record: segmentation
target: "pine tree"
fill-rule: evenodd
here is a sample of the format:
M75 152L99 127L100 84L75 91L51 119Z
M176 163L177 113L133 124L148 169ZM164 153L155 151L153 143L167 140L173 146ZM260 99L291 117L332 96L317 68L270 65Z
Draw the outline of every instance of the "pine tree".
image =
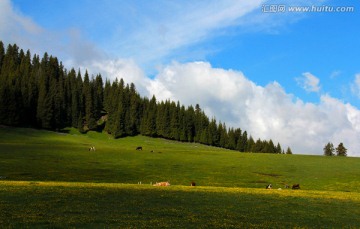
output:
M21 125L21 117L20 117L22 101L21 100L21 92L20 88L21 83L19 75L20 74L19 70L20 62L18 46L14 45L8 45L7 49L2 61L1 73L0 78L1 78L0 95L0 123L7 125Z
M220 137L219 142L220 147L227 148L229 148L229 137L227 128L225 123L222 123L222 125L220 121L218 128L219 133Z
M263 152L262 151L264 147L263 146L263 140L262 142L260 138L258 139L257 140L253 146L251 151L255 153Z
M37 105L37 115L38 125L42 128L49 129L53 129L53 124L52 120L53 116L52 97L53 95L50 94L50 79L49 75L51 74L49 63L49 57L47 53L45 52L40 65L40 69L39 74L40 72L39 81L39 93Z
M118 100L117 91L118 93L118 81L119 80L115 79L112 84L111 86L107 86L111 83L107 80L106 85L104 93L104 107L108 115L107 120L105 127L105 129L108 133L112 133L112 130L115 123L116 117L117 108Z
M125 121L126 113L126 109L124 99L125 101L124 83L123 79L120 79L120 81L117 87L116 86L116 91L114 91L113 98L112 102L113 112L109 114L109 119L111 115L112 125L111 127L110 125L111 134L116 138L122 137L126 136Z
M99 75L101 74L97 75L93 84L94 86L94 91L93 89L94 97L93 95L94 102L93 100L94 108L94 118L97 120L101 117L103 108L104 98L104 94L103 81L101 75Z
M280 143L278 143L276 147L276 152L277 154L281 154L282 153L282 149Z
M219 146L220 144L220 136L217 125L215 118L213 118L209 124L208 129L208 133L209 141L208 139L209 145L215 146Z
M250 134L250 136L247 143L246 148L246 152L253 152L252 150L255 144L255 142L252 136Z
M96 129L97 126L94 114L94 98L93 87L91 83L90 82L89 76L87 71L86 71L84 76L83 89L83 93L85 112L85 119L87 126L88 129L91 130Z
M267 153L276 153L276 148L272 140L270 139L268 143L268 148Z
M230 128L228 132L228 148L232 150L234 150L236 147L236 141L235 132L233 128Z
M207 145L211 145L211 137L209 136L209 132L208 128L204 128L203 130L202 128L202 133L200 135L199 143L201 143Z
M151 100L145 100L144 103L144 115L142 119L141 126L141 132L142 134L147 136L156 137L157 135L156 127L157 107L156 98L154 95Z
M180 126L179 119L179 111L180 107L179 106L179 102L176 106L175 102L172 102L170 108L170 117L171 115L170 124L170 139L177 140L181 139L180 138L179 130Z
M41 74L40 59L38 55L34 55L32 61L32 69L31 74L28 85L29 89L28 99L29 103L28 108L28 113L27 118L29 122L32 127L36 127L37 125L37 106L38 100L39 86L38 82Z
M68 124L66 108L66 103L65 82L65 76L64 67L61 63L56 66L58 69L58 75L56 79L53 79L54 89L53 103L54 111L54 127L58 130L59 130L67 126ZM56 64L57 63L57 59L55 59Z
M158 104L157 111L158 109L156 120L157 131L157 135L160 137L164 137L165 139L165 129L166 125L165 118L165 105L164 101L162 101Z
M3 60L5 55L5 51L3 42L1 40L0 43L0 74L1 76L1 72Z
M105 83L103 98L103 106L105 111L108 112L109 112L111 104L111 98L112 88L111 84L109 80L106 80Z
M130 108L131 104L130 99L131 97L130 92L130 88L129 84L127 84L124 91L123 98L123 106L122 104L124 111L124 118L125 134L126 136L131 135L132 135L133 129L132 131L133 127L131 121Z
M132 136L133 136L139 133L140 126L141 112L141 100L139 95L136 91L135 85L132 83L131 82L130 89L130 107L128 112L130 117L128 121L129 123L129 127L128 134Z
M190 105L186 111L185 110L186 127L186 131L188 139L187 141L190 142L194 142L195 134L195 111L193 107L191 106Z
M248 142L247 131L244 131L243 134L240 128L235 132L239 133L237 134L238 138L237 147L236 149L241 152L246 152L244 151L251 152L252 145L248 147ZM252 143L254 143L253 141Z
M196 104L195 109L195 132L194 141L197 142L201 142L200 139L203 134L203 130L205 127L205 123L203 123L203 121L202 112L200 107L199 104Z
M286 154L292 154L292 152L289 146L286 151Z
M187 120L188 121L187 117L186 116L186 111L184 106L181 106L179 113L179 124L180 124L179 128L179 132L180 136L179 135L179 140L183 142L188 141Z
M19 69L21 80L21 93L22 111L19 111L21 115L21 121L22 125L29 126L31 126L31 123L32 119L28 117L30 116L32 110L31 105L32 107L31 100L33 99L30 90L32 89L31 86L31 79L32 81L31 75L32 69L31 60L31 56L30 51L27 51L26 55L22 55Z
M332 143L330 142L328 142L324 147L323 149L325 157L326 156L334 156L335 149Z
M347 150L344 146L343 143L340 143L336 149L337 155L338 156L347 156Z

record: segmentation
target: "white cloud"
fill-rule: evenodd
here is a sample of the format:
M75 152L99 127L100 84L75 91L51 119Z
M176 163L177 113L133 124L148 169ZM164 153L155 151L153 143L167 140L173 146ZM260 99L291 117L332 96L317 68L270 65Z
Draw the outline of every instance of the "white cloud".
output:
M320 84L319 86L320 81L319 78L318 78L309 72L306 72L302 74L302 77L295 78L298 84L304 89L308 92L319 92L320 90Z
M84 38L79 29L71 28L65 30L55 31L46 30L30 18L23 14L14 7L10 0L2 0L0 3L0 38L5 44L16 44L21 48L25 49L30 49L32 53L42 55L46 52L57 57L64 62L65 66L69 68L76 66L84 65L85 62L104 59L106 56L104 52L99 50L97 46Z
M360 73L358 74L356 74L355 77L354 81L351 85L351 91L353 94L354 95L359 98L360 98Z
M31 38L37 37L43 33L43 29L35 23L29 18L19 13L14 10L10 0L2 0L0 3L0 36L3 42L7 43L11 43L26 44L30 46L32 43Z
M201 41L211 38L212 36L221 34L221 29L239 24L239 20L247 14L260 7L262 0L248 1L236 1L222 0L224 1L190 2L181 2L181 4L174 2L161 2L161 9L152 4L147 7L136 8L136 16L135 25L125 29L121 24L112 35L117 42L111 42L112 50L125 56L134 58L140 65L148 64L153 65L161 64L164 58L179 57L184 49ZM189 59L193 55L205 54L209 52L208 50L198 50L195 52L192 50L187 50L185 59ZM122 14L125 12L118 12Z
M229 126L238 127L248 131L254 138L271 139L280 143L285 147L290 145L295 153L308 154L323 154L322 150L325 144L330 141L336 145L342 142L349 149L348 154L354 156L360 156L359 148L360 144L357 140L360 136L360 110L328 95L322 95L319 104L305 103L288 93L276 82L271 83L264 87L259 86L248 79L241 72L214 68L207 62L195 62L183 64L175 62L163 68L147 87L148 91L155 94L159 100L168 99L178 100L187 105L199 103L209 116L216 116L217 120L225 121Z
M149 83L151 79L147 78L142 70L133 60L129 59L119 59L113 60L109 59L105 59L100 61L93 61L85 62L81 69L82 72L85 72L86 68L88 70L89 74L94 75L101 74L103 78L111 81L111 82L117 78L119 81L122 77L126 84L134 83L139 93L143 95L147 93L146 87Z

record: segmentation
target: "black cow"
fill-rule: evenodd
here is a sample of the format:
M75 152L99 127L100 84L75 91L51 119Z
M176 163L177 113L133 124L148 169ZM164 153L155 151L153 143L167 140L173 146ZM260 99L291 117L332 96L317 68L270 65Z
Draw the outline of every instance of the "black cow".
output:
M270 184L266 186L266 189L272 189L272 184Z
M298 184L294 184L292 187L292 189L300 189L300 185Z
M138 150L142 150L142 146L139 146L135 149Z

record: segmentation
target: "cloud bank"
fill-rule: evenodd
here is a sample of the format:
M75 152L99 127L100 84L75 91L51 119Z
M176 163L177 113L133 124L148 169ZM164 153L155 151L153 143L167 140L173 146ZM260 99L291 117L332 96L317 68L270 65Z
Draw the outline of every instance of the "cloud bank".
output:
M360 110L349 104L345 104L341 101L326 94L320 96L320 104L306 103L288 93L276 81L263 87L257 85L245 77L243 73L237 71L214 68L207 62L194 62L182 64L175 62L163 68L147 87L149 94L154 93L159 100L169 99L178 100L187 105L199 103L209 116L216 116L217 120L225 121L229 126L238 127L248 131L254 138L271 139L285 146L290 146L294 153L307 154L323 154L323 146L330 141L337 146L341 141L348 148L348 156L360 156L359 148L360 144L357 140L360 136Z

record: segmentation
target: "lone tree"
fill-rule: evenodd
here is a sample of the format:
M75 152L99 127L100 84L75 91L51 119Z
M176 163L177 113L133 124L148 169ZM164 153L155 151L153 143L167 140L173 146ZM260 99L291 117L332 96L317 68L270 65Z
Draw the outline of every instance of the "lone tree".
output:
M334 156L335 149L332 143L330 142L326 144L323 150L324 150L324 155L327 156Z
M340 143L336 149L337 155L338 156L347 156L347 150L344 146L343 143Z
M288 147L286 153L287 154L292 154L292 152L290 148L291 147Z

